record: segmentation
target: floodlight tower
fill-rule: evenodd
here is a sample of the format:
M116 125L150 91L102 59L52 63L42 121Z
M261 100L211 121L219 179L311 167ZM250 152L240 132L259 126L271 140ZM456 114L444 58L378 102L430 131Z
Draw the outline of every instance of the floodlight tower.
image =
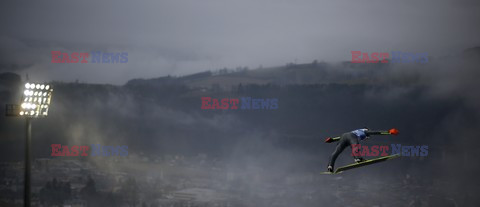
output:
M30 207L31 203L30 201L31 173L31 118L47 117L53 89L52 89L50 85L46 84L25 83L23 93L21 107L19 111L18 115L26 118L26 123L25 166L24 193L24 207Z

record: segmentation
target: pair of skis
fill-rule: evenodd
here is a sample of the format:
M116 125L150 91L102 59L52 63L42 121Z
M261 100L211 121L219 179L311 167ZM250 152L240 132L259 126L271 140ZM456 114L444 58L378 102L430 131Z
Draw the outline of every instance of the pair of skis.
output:
M381 162L388 160L393 159L400 157L400 154L395 154L393 155L385 156L373 159L367 160L362 162L356 163L351 164L337 168L334 172L322 172L322 174L338 174L344 172L344 171L360 167L364 166Z

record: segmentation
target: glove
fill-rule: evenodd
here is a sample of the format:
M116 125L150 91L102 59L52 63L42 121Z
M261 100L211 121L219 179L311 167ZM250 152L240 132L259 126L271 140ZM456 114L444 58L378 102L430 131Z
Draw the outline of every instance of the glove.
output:
M398 135L399 133L399 131L397 129L393 128L389 130L389 133L393 135Z

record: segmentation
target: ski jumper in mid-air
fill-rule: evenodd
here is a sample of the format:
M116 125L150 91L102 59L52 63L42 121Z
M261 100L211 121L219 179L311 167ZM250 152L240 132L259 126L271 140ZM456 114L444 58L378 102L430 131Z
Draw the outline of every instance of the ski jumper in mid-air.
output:
M395 135L398 134L398 130L394 129L387 131L371 131L365 127L364 128L351 131L343 134L339 137L333 138L328 138L324 141L328 143L338 141L337 145L334 151L330 157L327 169L328 172L333 172L335 161L340 153L347 147L350 146L352 149L354 160L357 163L365 161L365 159L359 156L358 157L360 148L353 146L358 146L359 142L368 139L372 135L384 135L391 134Z

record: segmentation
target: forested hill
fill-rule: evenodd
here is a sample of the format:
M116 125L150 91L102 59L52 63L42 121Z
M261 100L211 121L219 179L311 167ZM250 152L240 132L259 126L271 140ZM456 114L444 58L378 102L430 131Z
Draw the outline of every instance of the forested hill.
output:
M474 91L478 86L478 47L455 57L431 59L428 64L380 64L365 64L312 62L307 64L289 64L280 67L252 69L241 68L232 71L227 69L178 77L171 76L149 79L134 79L122 86L113 85L53 82L54 88L53 100L48 118L34 120L34 152L36 157L48 157L51 151L50 145L54 143L77 145L103 144L108 145L128 145L130 154L160 155L165 154L195 154L202 153L225 157L236 151L243 152L253 146L259 146L260 142L276 149L299 151L315 156L328 156L331 149L321 143L324 137L336 135L349 130L365 126L376 129L399 128L402 133L402 139L394 139L397 143L424 144L435 146L445 146L445 150L469 149L474 147L471 140L476 140L475 132L479 122L479 100ZM264 99L275 98L279 100L279 108L272 110L201 110L201 96L217 98L235 98L248 97ZM22 160L24 123L21 119L2 116L0 120L0 153L13 155L0 157ZM19 102L18 89L21 83L18 75L9 73L0 75L1 104ZM388 143L393 140L378 139L380 143ZM455 136L460 132L462 136Z

